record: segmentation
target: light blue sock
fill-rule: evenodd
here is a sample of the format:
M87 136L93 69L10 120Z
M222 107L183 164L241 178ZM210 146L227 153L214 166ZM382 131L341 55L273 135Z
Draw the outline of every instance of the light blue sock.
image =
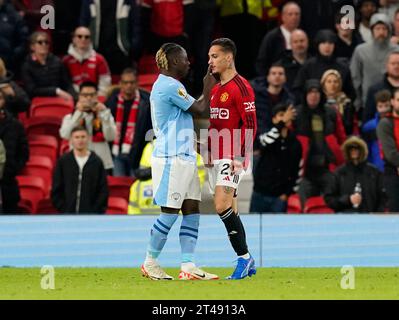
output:
M189 215L183 215L183 217L179 235L180 239L181 248L182 256L182 263L194 262L194 253L197 241L200 216L200 214L191 214Z
M155 259L159 256L167 240L168 233L178 217L178 214L169 214L161 213L151 229L151 233L150 242L148 246L147 252L147 256L149 256Z

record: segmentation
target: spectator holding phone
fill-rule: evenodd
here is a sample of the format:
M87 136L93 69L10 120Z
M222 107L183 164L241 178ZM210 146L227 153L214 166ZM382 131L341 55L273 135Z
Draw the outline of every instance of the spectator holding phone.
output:
M112 173L113 163L109 143L115 139L116 129L115 122L110 110L103 104L98 101L97 88L96 84L91 82L83 82L80 86L79 97L76 105L76 109L73 113L66 115L63 119L60 131L60 136L64 139L70 139L71 132L75 126L82 126L87 129L91 137L89 145L89 148L97 154L102 160L105 168L109 174Z

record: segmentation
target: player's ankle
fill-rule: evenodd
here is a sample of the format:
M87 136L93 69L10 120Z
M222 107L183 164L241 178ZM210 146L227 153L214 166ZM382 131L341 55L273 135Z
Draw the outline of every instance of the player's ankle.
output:
M191 269L196 267L195 263L193 262L184 262L182 263L181 264L181 270L185 272L187 272Z
M250 257L250 254L248 253L245 254L238 257L240 258L247 259L251 258Z

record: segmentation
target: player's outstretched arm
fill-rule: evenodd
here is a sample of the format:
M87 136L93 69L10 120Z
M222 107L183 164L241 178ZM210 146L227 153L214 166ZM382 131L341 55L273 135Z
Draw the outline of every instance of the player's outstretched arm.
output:
M209 66L206 74L203 80L203 90L202 94L199 99L198 99L193 103L189 109L190 112L194 114L201 114L205 112L207 110L209 110L210 98L210 94L212 89L217 83L218 82L215 77L211 72L211 68Z

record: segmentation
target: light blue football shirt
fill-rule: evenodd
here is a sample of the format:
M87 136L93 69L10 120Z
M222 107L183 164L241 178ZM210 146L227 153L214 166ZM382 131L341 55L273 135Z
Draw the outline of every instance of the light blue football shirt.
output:
M197 160L194 148L194 127L192 115L187 111L196 100L188 94L183 84L179 81L171 77L160 74L153 86L150 97L152 123L154 131L156 137L153 155L157 157L169 157L178 156L181 158L193 161Z

